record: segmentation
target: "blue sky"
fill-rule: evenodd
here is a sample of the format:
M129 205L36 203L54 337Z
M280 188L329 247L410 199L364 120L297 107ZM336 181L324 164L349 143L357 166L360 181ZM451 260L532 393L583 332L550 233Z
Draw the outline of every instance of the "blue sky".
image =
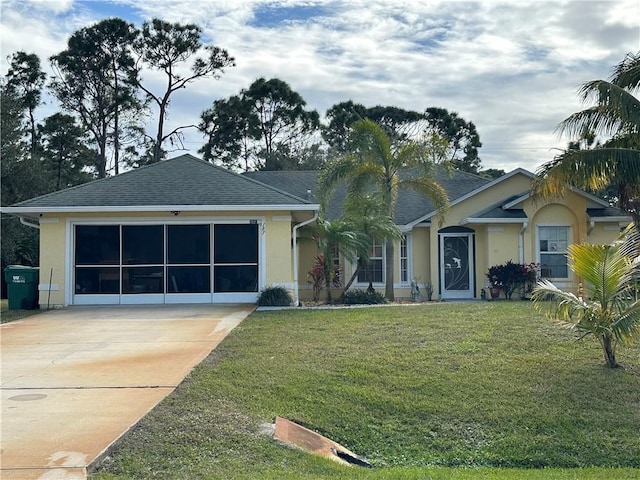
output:
M191 85L172 100L168 127L198 123L199 115L216 99L235 94L259 77L279 78L289 83L322 116L333 104L350 99L368 106L391 105L418 110L433 106L445 108L476 124L484 145L480 150L483 167L509 170L522 167L533 171L567 144L568 140L553 132L559 121L581 108L576 93L580 83L609 76L612 67L628 53L640 51L640 0L471 1L357 0L345 1L283 0L0 0L0 74L7 72L6 56L18 50L39 53L47 73L52 73L45 59L65 49L68 37L78 29L108 17L120 17L138 25L156 16L168 21L196 23L202 27L207 39L236 57L237 66L228 70L219 80L203 80ZM186 145L195 155L204 140L194 129L186 134ZM54 113L56 101L49 99L39 112L42 117ZM160 85L163 79L156 73L144 72L145 78Z

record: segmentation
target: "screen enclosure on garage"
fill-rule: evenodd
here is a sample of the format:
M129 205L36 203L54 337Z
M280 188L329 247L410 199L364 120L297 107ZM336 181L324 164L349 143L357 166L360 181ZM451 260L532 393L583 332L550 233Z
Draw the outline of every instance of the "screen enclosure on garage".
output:
M142 224L77 224L73 226L74 233L73 304L157 303L213 302L220 301L255 301L260 286L261 272L259 222L254 220L244 223Z

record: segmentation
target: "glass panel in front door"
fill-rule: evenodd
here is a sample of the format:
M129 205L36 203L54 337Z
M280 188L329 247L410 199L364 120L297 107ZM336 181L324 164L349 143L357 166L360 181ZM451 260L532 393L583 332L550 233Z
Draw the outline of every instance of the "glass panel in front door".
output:
M470 288L469 263L469 237L466 236L444 237L443 253L444 265L444 289L448 291L468 291Z

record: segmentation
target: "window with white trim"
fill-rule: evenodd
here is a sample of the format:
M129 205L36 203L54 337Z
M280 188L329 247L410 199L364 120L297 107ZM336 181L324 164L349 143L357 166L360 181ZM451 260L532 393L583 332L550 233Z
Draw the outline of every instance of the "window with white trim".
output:
M564 279L569 278L569 273L567 255L567 249L569 244L570 232L570 227L566 226L538 226L538 255L540 266L540 273L542 278L547 278Z
M340 252L338 246L334 246L331 257L331 269L332 275L337 282L336 284L342 285L343 281L343 274L340 263Z
M376 240L372 240L372 243L369 249L369 258L368 263L362 266L358 274L357 281L359 283L384 283L384 244Z
M408 239L406 234L401 237L400 243L400 254L399 258L400 262L400 282L404 283L408 283L410 281L409 274Z

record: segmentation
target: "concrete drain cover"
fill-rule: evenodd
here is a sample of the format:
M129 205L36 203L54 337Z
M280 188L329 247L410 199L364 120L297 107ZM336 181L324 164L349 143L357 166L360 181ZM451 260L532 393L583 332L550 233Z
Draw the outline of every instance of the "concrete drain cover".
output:
M307 452L323 456L344 464L351 465L356 465L366 467L373 467L370 463L341 445L321 435L293 422L281 417L276 417L275 426L274 439L290 446L293 446Z
M24 395L20 395L9 397L8 400L17 401L29 401L40 400L45 398L48 396L45 394L22 394Z

